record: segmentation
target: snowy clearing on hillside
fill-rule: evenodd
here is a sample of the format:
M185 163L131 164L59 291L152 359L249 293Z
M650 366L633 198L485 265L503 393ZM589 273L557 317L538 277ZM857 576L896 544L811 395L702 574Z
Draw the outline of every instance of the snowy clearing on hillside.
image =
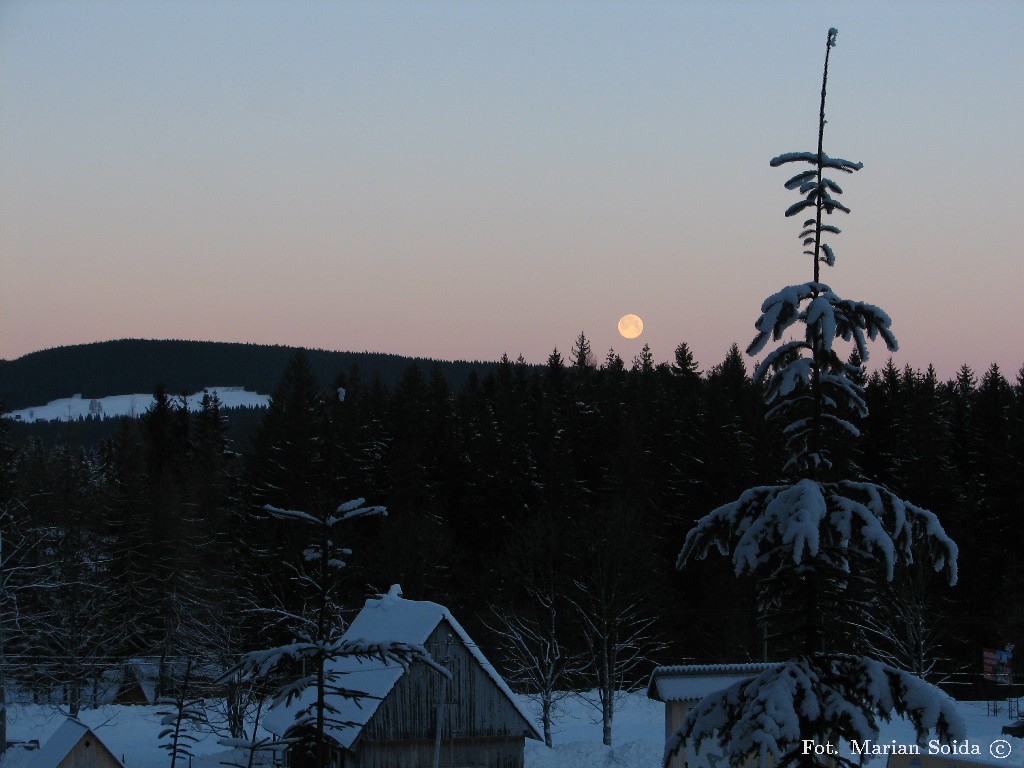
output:
M154 404L153 394L131 394L86 399L80 393L68 398L59 399L40 406L35 406L10 412L4 417L28 423L39 421L75 421L79 419L93 417L98 418L139 417ZM186 397L188 409L193 412L200 410L204 394L216 394L220 401L221 408L266 408L271 396L248 391L241 387L210 387Z
M614 747L608 748L601 743L601 726L598 709L579 698L568 698L562 701L554 723L554 748L549 750L540 742L528 741L525 753L525 768L593 768L597 766L615 766L619 768L659 768L664 745L663 705L648 699L644 692L625 694L617 710L614 726ZM107 706L81 712L80 720L91 727L119 758L123 756L126 768L163 768L171 762L159 745L160 706ZM966 721L969 743L980 745L984 756L973 758L980 763L1004 766L1024 766L1024 740L1000 735L1000 728L1008 722L1005 705L994 715L988 715L986 702L958 702L958 709ZM57 730L64 718L52 708L39 705L11 704L9 708L9 740L39 739L42 743ZM211 734L199 734L200 738L194 749L192 768L215 768L231 758L232 752L219 745L217 737ZM909 723L893 723L884 727L878 743L913 744ZM1005 760L997 761L988 756L989 745L1002 738L1013 750ZM884 768L885 758L879 757L865 763L876 768ZM5 767L24 764L13 760L2 763ZM446 755L442 748L441 767L447 766ZM533 702L525 701L525 706L533 712Z

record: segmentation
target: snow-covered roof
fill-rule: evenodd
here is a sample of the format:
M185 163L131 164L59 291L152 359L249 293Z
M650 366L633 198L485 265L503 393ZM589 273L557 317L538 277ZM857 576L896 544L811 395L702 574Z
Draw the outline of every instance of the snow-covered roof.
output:
M377 642L400 642L423 645L442 621L446 621L484 671L507 697L532 730L535 738L540 738L533 725L531 716L465 630L445 607L432 602L407 600L402 597L400 588L396 584L387 594L375 599L369 599L343 636L343 640ZM382 702L405 672L401 665L385 663L378 659L362 659L354 657L341 657L331 662L329 670L345 676L339 681L346 689L363 692L374 698L332 700L331 704L339 710L332 717L340 721L348 721L352 725L328 727L329 735L346 749L351 747ZM267 713L263 726L276 735L283 736L295 721L294 713L298 708L308 706L315 697L315 689L309 688L289 706L281 706Z
M136 681L143 693L147 702L156 704L157 698L157 687L159 680L159 662L145 659L133 659L128 662L128 667L134 675Z
M761 663L740 663L738 664L682 665L656 667L651 674L647 692L649 698L662 702L677 701L699 701L709 694L723 689L743 678L754 676L776 665Z
M9 745L6 752L0 755L0 767L5 768L31 768L33 758L38 754L35 748L30 749L21 744Z
M88 726L75 719L67 718L58 728L35 755L29 764L27 768L56 768L87 733L91 735L92 739L98 744L102 743L95 735ZM110 753L116 764L122 766L121 762Z

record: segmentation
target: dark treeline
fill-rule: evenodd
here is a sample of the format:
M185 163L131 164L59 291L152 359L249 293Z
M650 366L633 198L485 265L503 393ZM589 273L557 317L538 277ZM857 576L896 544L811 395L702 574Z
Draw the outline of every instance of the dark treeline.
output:
M565 360L556 351L541 368L507 359L456 389L440 369L410 365L392 387L351 368L325 389L305 356L294 356L273 392L272 405L238 439L214 397L192 415L161 388L151 409L94 444L84 445L71 425L50 444L7 423L2 448L2 613L0 649L8 682L62 688L83 707L101 668L140 654L165 660L198 654L227 664L240 653L288 636L273 611L301 611L306 597L296 588L293 569L309 546L292 526L262 513L265 504L315 513L358 497L388 507L388 516L351 521L344 613L398 582L408 597L445 603L518 684L543 688L529 665L544 666L528 648L516 655L526 628L556 635L563 649L554 686L576 685L600 654L610 654L617 685L647 675L651 662L756 660L782 652L786 640L757 625L752 584L731 578L726 561L715 557L677 573L673 562L693 521L753 485L779 483L782 446L764 423L761 398L735 346L721 363L702 370L683 343L671 363L655 364L648 348L628 365L611 351L597 362L582 333ZM877 647L905 667L935 675L979 670L982 647L1024 646L1018 559L1024 538L1016 507L1024 492L1024 372L1011 383L995 365L981 374L964 367L952 381L890 364L865 379L870 414L851 460L863 475L899 489L904 497L937 513L960 548L960 584L952 590L930 582L928 572L904 572L892 585L897 613L881 601L873 632ZM606 683L595 672L587 688Z
M251 391L270 392L296 348L287 346L177 340L123 339L37 351L12 361L0 360L0 399L8 410L19 410L76 394L89 398L151 392L156 383L161 383L170 394L194 393L213 386L243 386ZM454 361L433 361L382 353L310 349L303 350L320 385L327 389L339 371L347 370L354 365L380 378L386 386L393 386L411 362L427 366L436 364L456 386L461 386L471 371L486 371L493 368L493 363Z
M62 442L69 443L89 449L116 438L124 428L122 417L98 415L79 418L71 421L31 421L11 420L8 429L15 444L19 445L29 440L37 441L48 448ZM253 407L220 408L225 421L225 439L234 446L247 446L264 418L264 407ZM174 398L178 402L186 393L182 392ZM150 390L155 389L152 385L144 389Z

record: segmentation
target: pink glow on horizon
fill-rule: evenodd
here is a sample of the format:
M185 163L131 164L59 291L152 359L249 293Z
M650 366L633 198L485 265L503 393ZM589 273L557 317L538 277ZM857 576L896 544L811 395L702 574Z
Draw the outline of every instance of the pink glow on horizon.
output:
M773 154L813 148L824 31L840 28L829 85L827 150L866 164L862 172L840 180L853 215L839 219L838 265L823 277L839 294L879 305L891 314L901 346L895 365L934 366L945 380L966 362L980 375L994 362L1012 382L1024 362L1020 197L1015 182L1024 176L1024 106L1009 94L1024 78L1017 42L1024 31L1024 5L998 2L944 5L942 14L925 5L794 3L784 11L749 3L316 4L105 0L95 3L9 1L0 10L0 358L11 359L43 348L119 338L185 338L384 352L442 359L496 360L504 353L540 364L556 346L566 357L578 333L586 333L599 363L611 347L629 364L647 342L660 363L685 341L705 370L721 362L732 343L746 346L762 299L784 285L809 279L797 236L799 223L781 216L794 197L782 187L787 172L767 167ZM645 330L636 341L619 337L615 322L626 312L642 316ZM877 344L869 368L884 366L888 354Z

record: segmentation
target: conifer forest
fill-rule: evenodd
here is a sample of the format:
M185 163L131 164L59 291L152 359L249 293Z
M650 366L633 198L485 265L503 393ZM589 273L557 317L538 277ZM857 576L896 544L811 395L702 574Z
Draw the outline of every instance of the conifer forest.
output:
M762 386L755 386L735 345L720 363L702 365L681 342L671 363L656 363L647 349L628 364L611 351L598 360L582 333L565 356L555 351L541 368L505 358L488 373L454 389L441 373L412 364L394 387L361 378L357 369L338 374L345 398L319 388L301 352L288 363L266 411L222 411L214 397L192 415L164 391L141 417L110 422L101 440L82 441L82 424L65 424L47 439L2 421L2 647L6 686L66 691L72 709L86 705L102 672L135 657L211 659L226 669L243 653L288 636L275 611L302 611L309 596L297 588L293 565L307 542L286 524L263 513L264 505L315 511L356 497L387 508L387 515L352 521L344 531L349 554L337 612L348 617L368 597L401 582L406 595L448 605L519 688L543 687L529 663L534 649L508 641L526 627L559 640L554 688L599 687L600 679L590 663L603 635L614 636L615 686L640 685L655 662L785 659L794 636L757 623L756 582L736 577L725 559L696 560L679 572L674 561L693 522L750 487L776 483L786 455L779 432L765 424ZM843 460L856 474L896 489L937 515L960 550L961 578L953 588L928 568L905 569L873 601L858 630L890 664L937 682L980 671L981 650L1022 640L1019 556L1024 535L1015 517L1024 472L1024 369L1011 382L995 364L982 373L963 366L952 380L889 363L862 377L869 414Z

